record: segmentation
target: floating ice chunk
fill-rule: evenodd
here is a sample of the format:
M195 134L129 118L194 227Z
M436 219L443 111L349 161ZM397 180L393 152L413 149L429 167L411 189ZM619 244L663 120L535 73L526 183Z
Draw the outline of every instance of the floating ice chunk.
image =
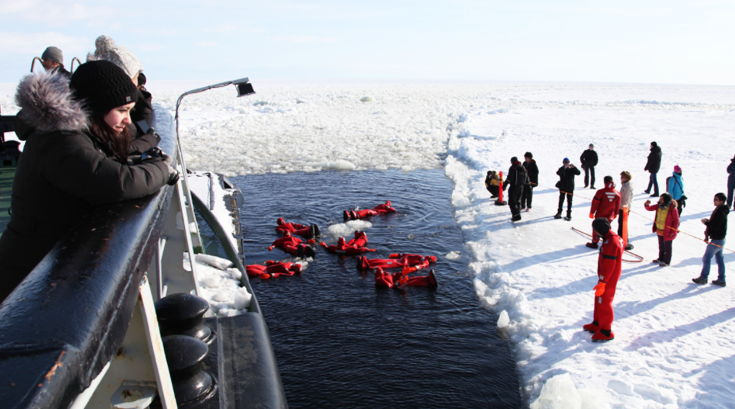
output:
M543 387L540 395L537 400L530 405L530 409L581 409L581 398L577 391L575 386L568 373L564 373L548 379Z
M362 98L359 100L362 102L372 102L373 100L373 98L368 96L366 96Z
M213 300L219 302L227 302L231 300L231 298L227 291L220 291L212 297Z
M354 220L346 223L341 223L329 226L328 230L331 235L335 237L344 237L348 241L353 237L349 237L356 231L362 231L372 227L372 224L369 222L361 220Z
M500 314L500 315L497 322L497 327L500 328L506 328L509 324L510 320L508 314L506 310L503 310Z
M451 251L453 252L448 253L445 257L450 260L455 260L460 258L461 256L461 252L455 251Z
M235 268L228 268L226 271L229 273L232 278L236 280L240 280L242 278L242 274L239 269Z
M205 287L210 288L218 288L220 285L221 281L218 277L211 275L204 277L201 281L201 282Z
M346 160L338 160L335 162L329 162L323 165L323 168L327 169L344 170L352 170L356 169L356 165Z
M252 296L245 287L241 287L235 292L234 303L234 308L237 310L242 310L248 308L251 302Z
M198 254L194 257L196 261L219 269L224 271L235 265L229 260L214 256L205 254Z

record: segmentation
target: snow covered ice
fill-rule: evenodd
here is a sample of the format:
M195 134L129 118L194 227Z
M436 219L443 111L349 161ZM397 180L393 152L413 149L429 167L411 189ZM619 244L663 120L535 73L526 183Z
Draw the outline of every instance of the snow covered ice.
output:
M704 250L702 218L711 215L713 194L726 190L726 167L735 153L735 89L731 87L666 85L503 83L350 83L253 81L257 95L239 99L227 88L188 97L182 105L182 142L190 168L239 175L333 169L364 170L444 168L455 187L451 198L457 222L464 232L466 247L448 255L468 257L477 295L482 305L498 314L505 310L510 321L504 331L512 340L527 403L535 403L550 380L565 374L569 382L554 381L549 387L566 399L557 407L588 407L589 402L614 408L730 408L735 400L735 331L732 324L735 313L732 287L698 286L690 281L699 275ZM578 166L580 154L592 142L601 159L596 171L599 188L605 175L612 175L618 185L621 170L632 172L635 194L628 233L637 253L646 258L642 263L625 263L615 298L615 341L595 345L581 327L592 320L593 290L596 280L597 252L583 246L587 240L569 228L590 232L589 205L594 191L583 188L583 175L576 178L573 221L554 220L558 196L556 172L565 156ZM672 266L664 269L650 263L659 250L651 226L652 213L643 210L648 173L643 171L651 141L657 141L664 154L658 179L661 190L674 165L682 166L687 204L682 216L681 232L673 244ZM541 171L531 211L522 213L523 221L511 224L508 208L493 205L483 183L487 169L507 171L512 156L522 157L525 151L532 151ZM172 110L180 92L206 84L149 83L155 102ZM4 114L14 114L13 84L0 87L0 101ZM363 227L344 225L327 230L335 237ZM221 314L234 310L235 294L217 308ZM220 270L221 280L234 280L228 272ZM724 252L731 271L732 251ZM735 250L735 239L724 246Z

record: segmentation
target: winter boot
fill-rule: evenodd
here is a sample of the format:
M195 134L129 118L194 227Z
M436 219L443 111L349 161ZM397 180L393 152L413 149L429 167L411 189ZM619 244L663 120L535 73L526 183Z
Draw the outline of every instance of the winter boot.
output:
M707 280L703 278L699 277L692 279L693 282L697 284L702 285L707 283Z
M605 342L610 341L614 339L614 334L611 330L607 330L601 329L595 333L592 337L592 341L595 342Z
M304 245L304 252L306 256L310 257L314 257L315 255L315 251L312 247Z
M558 211L554 217L556 219L560 219L562 218L561 214L562 212L560 211L562 210Z
M628 243L625 247L625 250L628 251L634 249L634 246L632 244Z
M358 220L359 218L359 217L356 211L352 210L353 211L350 211L351 218L354 220Z
M346 209L343 213L343 221L349 221L351 219L349 210L348 212Z
M723 280L719 280L719 279L711 282L711 284L716 285L721 287L725 287L726 286L726 282Z
M317 224L313 224L314 235L317 237L320 237L320 229L318 225Z
M572 219L571 211L567 211L567 214L565 218L563 218L567 221L571 221Z
M593 321L592 323L584 325L583 328L584 330L592 333L596 333L600 328L598 323L596 322L598 321Z
M521 219L521 215L519 214L515 214L517 215L513 215L511 221L516 222L516 221L520 221Z
M590 243L586 243L586 247L593 248L593 249L597 249L599 247L598 244L599 243L593 242L588 242Z

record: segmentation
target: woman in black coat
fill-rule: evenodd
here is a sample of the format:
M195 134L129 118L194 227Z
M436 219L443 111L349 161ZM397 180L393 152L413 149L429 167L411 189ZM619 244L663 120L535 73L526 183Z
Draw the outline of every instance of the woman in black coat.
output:
M171 159L165 155L162 161L128 165L127 156L131 141L126 127L130 122L129 116L138 91L123 70L108 61L93 61L82 65L76 70L69 82L57 75L29 75L20 82L15 101L22 108L17 117L19 138L26 141L16 172L11 200L11 218L5 231L0 238L0 301L4 299L21 282L56 243L96 206L145 196L156 192L178 174L170 167Z

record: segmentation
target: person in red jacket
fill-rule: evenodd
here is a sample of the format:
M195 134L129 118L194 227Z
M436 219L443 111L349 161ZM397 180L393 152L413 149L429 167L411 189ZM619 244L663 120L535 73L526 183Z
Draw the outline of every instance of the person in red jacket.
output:
M615 188L612 176L604 176L604 188L597 190L592 202L589 216L593 219L602 217L607 219L611 222L616 218L620 210L621 196L619 192ZM592 241L586 244L587 247L598 249L598 243L601 237L593 231L592 236Z
M343 213L343 220L345 221L361 219L371 216L391 213L395 213L396 211L392 206L390 201L386 201L385 204L378 205L371 209L366 209L357 211L355 210L345 210Z
M614 334L611 329L614 318L612 303L615 295L616 286L621 274L623 246L622 240L610 227L610 221L606 218L602 217L594 220L592 224L593 230L604 239L598 255L598 284L594 287L595 291L593 322L583 326L584 331L593 332L592 342L603 342L613 340Z
M412 271L415 271L426 268L432 263L436 262L436 256L423 256L415 254L391 254L388 259L368 259L363 256L359 256L357 263L357 269L364 271L378 268L387 269L409 267L415 269Z
M253 278L258 277L262 279L267 279L285 276L291 276L302 273L302 267L300 264L287 262L277 262L268 260L265 265L246 265L246 272L249 277Z
M408 271L403 271L392 274L384 272L382 268L378 267L375 272L375 283L376 287L394 288L409 287L415 286L418 287L437 287L437 282L434 268L425 276L420 276L408 277Z
M311 224L310 226L289 222L288 223L282 218L278 218L276 230L281 233L289 232L293 235L298 235L310 239L315 237L320 236L320 230L317 224Z
M677 202L667 193L660 194L658 204L651 206L649 199L644 203L646 210L656 212L652 230L658 235L659 251L659 257L652 262L658 263L660 267L669 267L672 256L672 244L677 235L680 221Z
M306 256L311 257L315 257L315 252L312 247L302 244L300 239L293 237L290 232L285 232L284 236L274 241L269 248L271 252L273 248L277 248L295 257L304 258Z
M344 237L339 237L338 241L336 245L327 245L323 241L318 244L325 248L328 252L332 253L348 255L353 255L377 251L374 249L370 249L366 247L368 241L366 233L356 231L353 239L346 243Z

